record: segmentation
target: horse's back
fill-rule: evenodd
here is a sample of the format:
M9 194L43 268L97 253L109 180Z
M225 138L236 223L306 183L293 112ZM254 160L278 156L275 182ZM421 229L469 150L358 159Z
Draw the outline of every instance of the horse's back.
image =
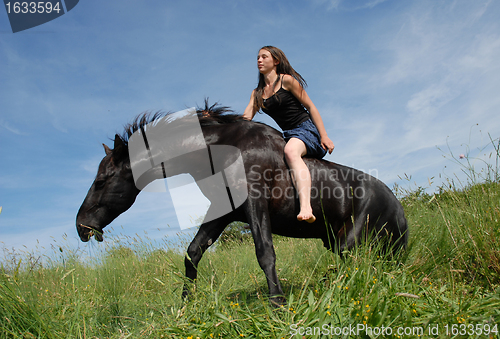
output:
M311 194L311 204L317 219L313 224L297 221L296 217L300 207L297 193L294 188L289 169L284 158L284 141L280 132L264 124L249 122L241 122L237 128L244 133L232 134L231 142L241 149L246 169L249 188L249 199L267 199L273 233L291 237L310 238L320 238L324 240L332 235L337 236L348 229L350 224L356 232L356 226L364 225L378 232L384 228L405 245L407 237L407 225L402 206L389 188L376 177L358 170L323 159L303 158L310 171L312 181Z

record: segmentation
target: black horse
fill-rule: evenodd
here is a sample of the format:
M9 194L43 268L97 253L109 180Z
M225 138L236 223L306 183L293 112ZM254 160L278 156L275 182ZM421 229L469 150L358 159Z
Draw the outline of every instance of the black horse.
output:
M254 240L258 262L266 275L272 304L284 304L285 300L275 268L275 255L271 233L289 237L322 239L326 248L341 252L354 246L369 234L375 239L382 240L385 248L395 251L406 246L408 237L407 224L401 204L387 186L377 179L358 170L327 161L310 158L304 159L311 173L312 181L311 201L316 221L312 224L297 221L296 216L299 210L299 203L284 156L285 142L280 132L262 123L246 121L240 116L233 114L228 108L205 103L205 108L196 111L201 127L206 145L230 145L240 149L247 178L248 197L243 204L227 214L202 224L188 248L185 260L186 276L193 282L197 276L197 266L207 248L215 242L227 225L234 221L248 223ZM81 241L87 242L94 234L97 241L102 241L103 228L132 205L140 191L135 185L131 167L128 145L130 136L166 115L159 114L152 115L144 114L137 117L133 123L127 126L122 136L115 135L113 150L104 145L106 155L100 163L96 177L77 215L76 224ZM176 161L170 161L165 165L151 170L159 172L158 177L168 177L187 171L185 166L178 166ZM199 175L195 165L189 171L195 180ZM195 140L186 135L183 147ZM183 297L189 293L185 284Z

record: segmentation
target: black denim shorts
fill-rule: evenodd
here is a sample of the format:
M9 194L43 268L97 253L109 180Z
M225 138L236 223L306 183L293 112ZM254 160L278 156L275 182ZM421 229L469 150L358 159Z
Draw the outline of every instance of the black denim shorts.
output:
M283 131L283 135L286 142L292 138L297 138L304 142L307 150L307 156L316 158L320 159L324 157L327 152L321 145L321 139L318 130L310 118L304 122L300 124L295 128L288 130Z

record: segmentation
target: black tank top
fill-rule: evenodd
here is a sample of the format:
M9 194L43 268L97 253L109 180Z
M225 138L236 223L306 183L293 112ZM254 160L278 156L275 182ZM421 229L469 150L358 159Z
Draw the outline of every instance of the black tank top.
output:
M262 111L269 115L269 116L275 120L282 130L289 130L294 128L303 122L307 121L310 117L309 113L307 111L297 98L290 92L283 88L281 83L280 89L270 97L264 100L263 103Z

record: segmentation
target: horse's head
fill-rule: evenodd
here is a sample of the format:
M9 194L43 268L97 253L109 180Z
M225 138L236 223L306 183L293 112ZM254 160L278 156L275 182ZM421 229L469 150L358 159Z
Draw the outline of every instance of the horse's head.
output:
M104 145L106 155L99 165L97 174L93 183L89 190L87 195L79 210L76 220L77 230L81 240L87 242L94 234L97 241L103 241L102 234L103 228L113 221L116 217L127 210L134 202L139 192L134 183L127 146L120 136L116 135L114 142L114 150Z

